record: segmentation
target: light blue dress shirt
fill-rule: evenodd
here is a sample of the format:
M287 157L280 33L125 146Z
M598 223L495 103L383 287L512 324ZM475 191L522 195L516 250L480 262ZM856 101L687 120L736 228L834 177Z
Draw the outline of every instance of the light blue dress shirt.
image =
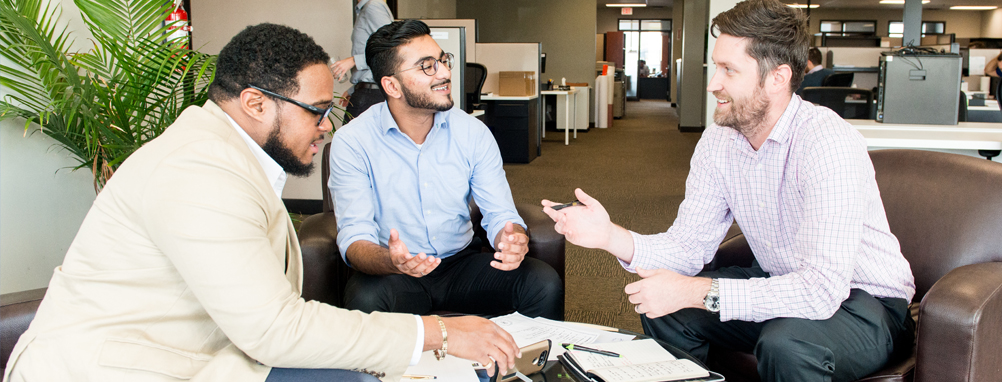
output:
M448 257L467 247L472 242L473 230L468 202L472 197L484 215L482 222L492 246L495 237L508 221L526 227L515 208L497 144L488 128L479 120L455 109L435 113L433 127L420 147L399 129L386 104L382 102L373 106L334 134L331 151L329 187L333 197L338 229L337 242L343 258L349 245L361 239L387 246L391 229L397 229L411 254L424 253L441 258Z

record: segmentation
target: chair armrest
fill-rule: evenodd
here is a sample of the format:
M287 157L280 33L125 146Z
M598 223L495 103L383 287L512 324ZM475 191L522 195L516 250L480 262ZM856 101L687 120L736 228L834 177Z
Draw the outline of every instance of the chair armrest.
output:
M713 260L704 267L704 271L709 271L731 266L750 267L754 259L754 255L745 237L738 226L732 225L718 249Z
M7 363L15 345L19 338L28 328L48 288L41 288L25 291L0 295L0 344L0 358L2 358L2 368L6 369Z
M332 211L311 215L303 221L298 234L303 257L303 284L302 297L307 300L315 300L339 307L343 307L344 288L352 270L342 260L337 244L337 227L335 215Z
M934 284L921 302L917 337L915 382L932 381L986 381L998 378L998 355L1002 353L1002 342L998 336L1002 331L1002 262L989 262L959 267L951 271Z
M556 270L562 281L565 280L565 260L566 242L564 236L555 232L553 220L543 212L541 205L523 204L516 204L516 210L527 226L527 233L530 238L528 256L544 261Z

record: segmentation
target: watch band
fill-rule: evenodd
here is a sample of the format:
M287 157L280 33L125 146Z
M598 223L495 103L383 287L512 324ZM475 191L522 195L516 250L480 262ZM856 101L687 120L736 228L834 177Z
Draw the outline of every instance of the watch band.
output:
M442 348L440 349L434 350L434 354L437 360L445 359L447 355L448 346L448 342L447 338L448 336L447 332L446 327L443 321L439 316L435 315L435 317L440 327L443 339L442 340Z

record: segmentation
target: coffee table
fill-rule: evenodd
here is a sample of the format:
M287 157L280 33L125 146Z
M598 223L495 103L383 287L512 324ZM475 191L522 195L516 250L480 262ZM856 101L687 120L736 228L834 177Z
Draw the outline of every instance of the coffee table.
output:
M580 382L567 371L559 361L548 361L541 371L527 376L534 382ZM655 339L657 343L674 356L679 359L687 359L692 361L705 369L706 367L702 362L686 352L670 344L661 340ZM619 333L627 334L636 336L635 340L652 338L646 335L622 329L617 329ZM703 379L687 380L688 381L699 381ZM494 382L495 378L491 378L491 382Z

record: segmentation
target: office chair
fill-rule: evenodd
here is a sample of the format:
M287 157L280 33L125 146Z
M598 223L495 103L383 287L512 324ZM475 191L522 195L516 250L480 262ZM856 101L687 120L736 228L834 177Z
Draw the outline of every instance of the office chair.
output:
M854 73L834 73L827 76L822 82L822 86L827 87L851 87L854 79Z
M958 122L966 122L968 119L968 100L965 92L961 91L960 94L958 112Z
M899 346L883 369L873 373L858 382L907 382L998 381L998 354L1002 354L998 333L1002 332L1002 294L999 290L1002 280L1002 237L997 233L1002 212L1002 191L993 185L1002 184L1002 166L987 164L970 156L921 150L876 150L869 152L890 231L899 239L901 252L908 261L914 276L916 293L910 304L910 312L917 322L916 341ZM759 381L756 357L751 353L716 347L710 344L707 364L710 369L724 374L729 382ZM751 266L754 256L741 230L732 227L706 271L734 265L746 267Z
M467 62L464 83L465 101L465 111L469 113L474 110L484 109L480 103L481 91L487 75L487 70L485 66L481 64L472 62Z
M869 90L846 87L808 87L803 89L802 94L802 98L807 101L826 107L834 111L841 117L845 119L873 119L871 112L871 105L873 101L873 93ZM847 98L851 95L857 95L862 99L855 102L847 103Z

